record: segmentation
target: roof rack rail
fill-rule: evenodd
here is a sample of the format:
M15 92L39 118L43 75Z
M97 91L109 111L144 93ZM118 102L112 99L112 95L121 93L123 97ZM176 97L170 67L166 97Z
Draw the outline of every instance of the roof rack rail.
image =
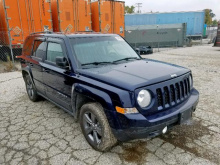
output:
M52 34L54 32L50 31L44 31L40 32L36 32L29 34L31 35L44 33L43 34L45 33L46 34Z
M76 33L78 32L82 33L80 32L95 32L93 30L90 30L86 31L76 31Z

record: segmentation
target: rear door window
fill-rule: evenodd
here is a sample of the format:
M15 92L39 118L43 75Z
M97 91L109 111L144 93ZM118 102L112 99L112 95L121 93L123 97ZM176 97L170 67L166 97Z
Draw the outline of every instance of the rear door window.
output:
M31 54L35 57L40 58L38 59L43 59L43 58L45 54L46 46L46 42L42 41L35 40L33 50L33 54Z

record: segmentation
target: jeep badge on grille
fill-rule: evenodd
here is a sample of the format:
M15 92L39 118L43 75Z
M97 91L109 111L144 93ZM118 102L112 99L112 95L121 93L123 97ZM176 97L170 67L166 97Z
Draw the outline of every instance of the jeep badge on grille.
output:
M174 78L178 76L175 74L171 74L171 78Z

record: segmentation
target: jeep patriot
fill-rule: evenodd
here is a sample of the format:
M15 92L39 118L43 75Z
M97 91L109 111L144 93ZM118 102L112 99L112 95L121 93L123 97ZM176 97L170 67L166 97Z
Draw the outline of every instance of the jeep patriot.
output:
M32 34L26 38L21 57L22 74L26 85L27 93L30 99L35 102L42 96L64 110L74 117L80 124L82 132L90 145L95 149L99 151L105 151L109 149L119 141L126 141L136 139L151 137L166 133L169 129L177 125L184 123L192 117L192 113L195 111L199 98L199 93L193 86L193 78L190 70L183 67L163 62L142 58L123 38L118 35L112 34L102 34L89 32L81 33L67 34L47 32L48 33L38 33Z

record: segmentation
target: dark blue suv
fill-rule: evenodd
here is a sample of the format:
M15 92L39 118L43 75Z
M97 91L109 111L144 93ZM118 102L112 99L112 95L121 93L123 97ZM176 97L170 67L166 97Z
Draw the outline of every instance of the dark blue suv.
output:
M167 132L172 127L183 123L190 119L197 106L199 95L198 91L193 88L193 81L191 71L183 67L167 63L141 58L124 39L117 35L111 34L83 33L67 34L49 33L31 34L25 42L21 59L22 72L29 98L33 101L37 101L40 95L66 111L79 121L83 134L90 145L95 149L101 151L105 151L112 147L118 141L126 141L139 138L153 137Z

